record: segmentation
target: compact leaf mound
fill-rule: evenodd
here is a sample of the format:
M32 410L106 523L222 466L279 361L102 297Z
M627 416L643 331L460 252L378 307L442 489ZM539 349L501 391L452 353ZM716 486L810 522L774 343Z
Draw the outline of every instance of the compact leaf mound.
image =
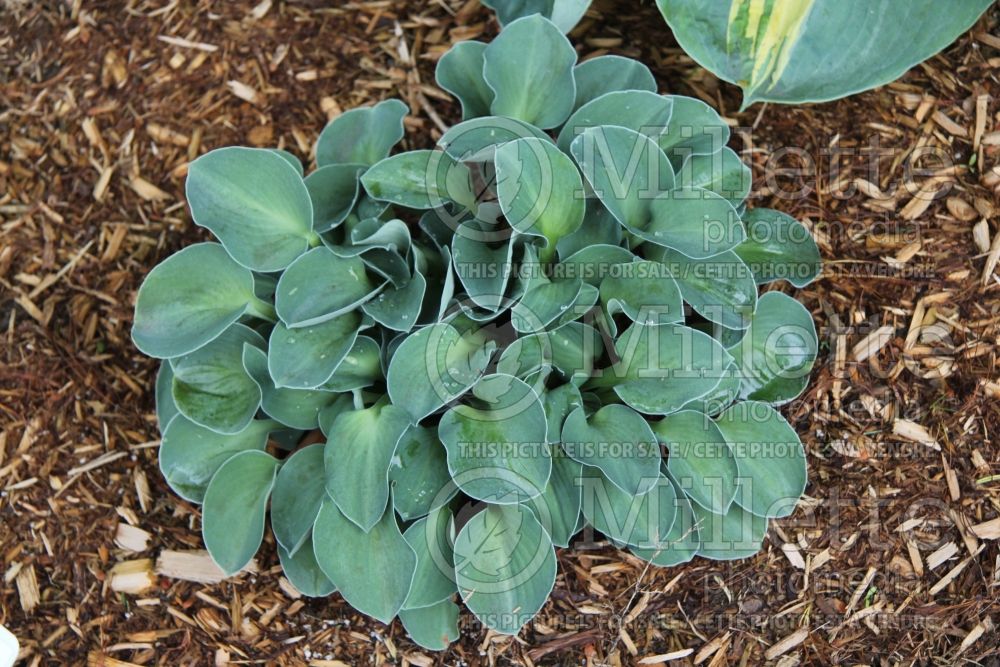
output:
M179 496L202 505L204 543L227 575L244 569L265 539L267 514L285 576L305 595L324 596L337 591L356 609L386 623L398 616L414 642L441 650L456 638L459 600L492 630L515 634L545 603L557 575L555 548L599 536L659 566L750 556L760 548L770 519L790 515L807 482L804 450L794 431L775 408L803 392L818 349L810 312L780 290L758 295L758 286L783 279L798 287L820 272L818 248L804 226L778 211L746 208L751 172L729 147L727 124L697 99L658 94L652 74L638 62L608 55L580 64L560 26L537 14L512 20L492 43L459 43L439 61L438 82L461 102L464 118L429 149L394 152L404 135L405 105L393 99L342 114L322 131L312 173L284 150L221 148L191 163L186 190L193 218L220 240L186 247L152 270L138 292L132 338L141 351L162 361L156 387L162 473Z

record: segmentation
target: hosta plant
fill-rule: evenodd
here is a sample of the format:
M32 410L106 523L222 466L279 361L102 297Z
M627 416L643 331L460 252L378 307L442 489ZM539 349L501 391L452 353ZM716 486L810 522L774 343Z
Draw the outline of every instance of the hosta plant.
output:
M746 208L751 172L727 146L728 127L712 109L696 99L658 94L651 72L637 62L609 55L582 63L558 26L538 15L511 21L493 43L458 43L438 63L437 82L460 101L464 118L429 148L400 152L407 106L395 99L344 113L322 130L312 171L281 150L226 148L212 151L190 164L186 193L194 220L219 239L182 249L151 271L138 293L132 338L144 353L162 359L156 389L162 474L178 495L202 506L203 542L224 573L235 574L247 565L263 541L268 517L284 574L306 596L340 593L351 606L385 623L398 616L415 642L439 650L457 637L458 601L493 630L515 634L544 604L557 576L555 547L569 547L577 534L608 541L658 565L749 556L759 550L770 518L788 516L806 486L806 461L799 438L775 408L801 393L817 353L816 334L808 311L780 290L758 295L758 286L782 279L801 287L819 273L818 250L803 225L775 210Z

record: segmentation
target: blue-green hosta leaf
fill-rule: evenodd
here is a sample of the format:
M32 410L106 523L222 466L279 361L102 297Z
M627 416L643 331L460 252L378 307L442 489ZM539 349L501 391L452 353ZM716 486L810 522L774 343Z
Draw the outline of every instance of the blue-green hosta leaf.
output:
M671 190L674 184L674 171L667 158L652 139L631 129L611 125L587 128L572 141L571 150L585 177L602 203L621 224L631 231L642 231L653 222L651 209L656 197Z
M322 131L316 146L316 160L320 167L337 164L358 164L370 166L385 158L396 144L403 138L405 132L403 121L409 110L405 104L395 99L388 99L370 107L361 107L344 112L331 121Z
M696 524L692 508L692 504L686 495L678 489L674 482L674 490L677 506L676 513L673 524L665 538L657 548L649 549L642 549L635 547L629 547L630 551L637 556L660 567L667 567L685 563L693 559L697 553L700 545L698 526Z
M581 318L591 311L595 307L599 300L599 289L587 283L582 283L579 293L574 301L549 327L550 330L554 330Z
M312 202L313 216L312 228L317 233L323 233L341 225L354 208L360 189L359 178L366 168L362 165L350 164L326 165L311 173L304 181Z
M735 252L726 252L704 259L693 259L678 251L668 249L658 254L659 261L668 266L672 275L680 288L684 301L691 305L694 310L707 319L730 329L742 330L749 326L751 316L757 305L757 289L751 271Z
M767 531L768 519L754 515L744 509L737 503L733 503L725 515L714 514L693 503L691 507L698 527L700 544L697 555L713 560L726 561L751 557L759 551Z
M715 389L704 396L695 399L684 405L684 410L692 410L712 416L719 414L733 403L739 397L741 382L738 367L734 359L727 367L720 383Z
M264 339L250 328L240 324L234 324L213 341L196 351L170 360L173 373L172 397L178 410L194 423L221 433L231 434L241 432L250 422L261 405L261 390L242 364L244 343L261 349L266 346Z
M642 549L657 549L666 547L677 512L677 495L674 486L666 476L660 474L652 480L652 487L639 496L622 490L597 468L584 466L582 472L582 513L593 527L615 541Z
M636 60L615 55L606 55L592 58L576 66L574 70L576 85L575 110L606 93L629 90L656 92L657 84L648 67Z
M611 384L618 396L634 409L644 413L665 415L679 410L692 399L706 395L718 386L731 359L719 343L704 333L682 325L649 326L635 323L620 336L614 345L620 360L599 382Z
M454 547L457 582L461 596L466 605L484 625L500 633L513 635L538 612L545 602L555 582L557 564L551 539L530 509L522 505L487 505L486 509L471 518L459 532Z
M583 400L579 388L571 382L545 391L542 396L542 400L546 415L548 427L547 432L547 439L550 444L555 445L561 441L561 436L566 417L575 410L583 406Z
M148 274L138 292L131 338L139 350L150 356L164 359L183 355L198 349L213 340L246 313L275 319L273 308L255 296L253 274L230 258L221 245L213 243L201 243L187 247L163 261Z
M432 324L442 320L455 293L455 278L450 247L446 246L440 248L436 256L433 249L424 247L418 244L413 246L415 271L425 276L427 287L424 294L424 300L417 324L424 325Z
M506 220L519 233L546 238L547 244L542 250L542 260L552 259L556 252L556 245L560 239L576 231L584 221L585 205L582 179L579 171L571 159L557 149L551 142L532 138L509 141L498 148L495 155L497 195Z
M706 258L731 250L740 244L745 238L745 232L736 210L730 202L716 193L696 187L671 190L649 202L649 220L644 224L625 224L627 229L640 238L655 244L675 249L692 258Z
M308 597L325 597L336 591L336 587L321 570L316 560L310 536L293 556L279 543L277 549L281 566L284 574L291 583L299 592Z
M450 599L457 591L453 566L453 546L455 539L455 528L452 513L447 507L441 507L429 515L414 522L404 533L404 537L416 556L417 561L412 585L403 606L407 609L426 608Z
M313 524L325 496L324 447L321 443L301 448L286 459L276 479L271 502L271 526L277 542L293 557L306 545L311 533Z
M562 124L572 111L576 94L573 70L577 57L572 45L552 22L538 15L532 15L512 21L486 48L484 54L484 79L495 95L491 105L492 115L511 117L545 129L555 128Z
M622 264L627 264L638 258L630 251L617 245L601 244L594 244L583 248L562 260L557 268L565 278L578 278L595 287L600 287L603 281L612 275L612 271Z
M319 427L324 437L329 435L333 423L341 413L355 410L354 397L353 393L344 393L338 394L338 398L330 405L321 410L319 417ZM376 345L376 359L378 353Z
M504 26L516 19L534 14L540 14L551 21L564 33L570 32L582 18L591 4L591 0L481 0L482 4L496 11L498 21Z
M752 173L750 169L731 148L723 147L721 151L708 155L696 155L684 162L677 175L677 181L683 188L696 187L714 192L729 201L734 207L738 207L749 195L752 185Z
M369 387L383 378L383 369L381 361L379 345L373 339L367 336L358 336L348 353L343 358L331 377L323 385L323 389L332 391L343 392Z
M634 496L644 494L656 485L660 472L660 450L655 436L645 420L629 407L618 404L607 404L588 418L583 408L577 408L566 417L562 430L562 442L564 450L573 459L587 466L599 469L608 479L624 493Z
M601 300L609 316L622 312L633 321L656 325L683 322L684 318L683 303L680 291L667 266L656 262L639 260L630 263L617 265L610 275L600 283L600 292Z
M729 126L713 108L701 100L683 96L674 95L668 96L673 102L673 111L668 129L657 138L658 144L674 165L677 171L681 171L681 167L686 160L695 155L711 155L721 150L729 141L731 134Z
M484 348L474 339L462 337L454 327L446 323L439 323L427 327L407 337L393 355L387 373L388 392L393 403L406 410L415 423L464 394L478 380L487 366L492 348Z
M446 449L437 437L436 427L411 426L400 439L389 469L389 479L395 511L407 522L426 515L451 500L458 491L458 487L453 484L448 470Z
M775 410L766 404L752 401L734 404L718 417L717 424L729 444L739 468L741 492L735 500L745 509L759 516L783 517L791 514L807 483L807 470L805 452L799 437L785 419Z
M569 154L571 145L585 130L601 126L612 126L623 127L654 139L666 129L671 117L673 103L671 98L643 90L620 90L607 93L585 104L572 114L560 131L557 141L559 149ZM626 154L631 155L632 144ZM617 82L619 78L615 77L611 81Z
M505 300L505 294L512 270L511 265L513 246L510 238L499 241L495 247L487 243L495 233L490 226L478 221L468 221L463 223L458 230L452 244L453 261L456 273L469 298L475 305L495 312Z
M621 242L623 237L623 231L621 225L610 211L595 197L589 197L586 202L586 211L583 223L577 231L561 239L557 245L560 258L565 259L596 245L618 246Z
M553 140L546 133L530 124L511 118L485 115L486 116L465 121L450 128L438 141L438 145L458 162L492 162L497 146L520 139L537 139L552 144Z
M318 247L310 251L291 264L279 280L276 293L276 310L283 323L292 328L303 327L319 324L353 310L376 294L378 288L367 275L364 264L358 257L341 257L325 247Z
M780 404L793 400L804 390L816 358L818 346L816 331L810 312L796 300L780 292L769 292L760 297L747 334L740 343L728 349L738 364L741 381L740 397Z
M462 107L464 120L489 115L494 94L483 78L484 54L487 44L476 41L464 41L456 44L439 59L436 69L436 80L439 87L449 92L459 100Z
M292 329L279 322L273 329L269 342L268 367L276 387L303 389L315 389L326 383L340 366L353 347L363 320L357 311L344 314L316 325ZM346 391L325 386L323 390Z
M408 226L402 221L397 219L383 220L376 218L367 218L350 227L347 243L342 245L330 246L331 251L341 257L354 257L376 249L389 250L405 255L409 250L412 243L412 237Z
M434 651L444 650L460 636L458 626L460 607L451 600L446 600L430 607L410 610L400 610L399 617L410 639L423 648Z
M340 394L330 392L276 387L269 374L267 354L261 349L245 344L243 352L243 365L260 389L262 394L261 407L267 415L286 425L299 430L311 430L318 427L318 416L321 410L335 401Z
M497 374L482 378L473 388L469 404L457 405L443 415L438 427L438 434L447 449L448 466L454 481L466 495L495 504L511 504L534 497L542 493L548 481L552 467L547 440L547 421L543 406L537 394L528 384L512 376Z
M475 212L477 204L471 181L471 174L467 166L454 160L446 152L433 150L419 150L402 153L385 159L372 166L362 177L361 181L367 192L372 198L409 208L423 210L443 207L446 203L453 202Z
M717 514L724 514L736 495L739 472L735 458L724 436L714 422L704 414L686 410L669 415L651 426L658 439L668 448L667 469L682 491L696 503Z
M227 576L234 575L249 563L260 546L264 531L266 507L280 462L269 454L259 451L246 451L235 455L222 464L207 487L202 510L202 532L205 545L213 560Z
M792 217L779 211L763 208L759 208L748 211L742 217L747 233L747 239L734 250L749 267L758 283L762 284L783 279L800 288L812 282L821 272L821 257L816 243L808 229Z
M397 288L391 287L385 289L376 297L368 301L362 305L362 311L378 323L385 327L395 331L410 332L416 324L422 308L427 287L427 281L420 272L414 271L409 280L402 286Z
M565 313L575 301L581 290L583 283L579 279L550 281L539 272L537 278L529 282L525 292L519 301L511 308L511 320L513 328L521 334L543 332L552 322ZM538 264L533 265L540 268Z
M498 371L523 378L537 371L554 367L569 379L585 378L590 376L593 369L595 360L601 356L604 350L599 332L592 327L581 322L570 322L553 330L521 337L505 349L498 363Z
M200 157L189 165L186 186L186 195L195 223L213 232L232 257L241 264L256 271L267 272L282 270L318 239L312 230L313 214L309 193L301 175L282 157L270 150L238 147L227 147L212 151Z
M376 524L386 511L389 494L388 472L399 441L409 426L409 418L403 409L390 404L378 404L370 408L341 413L331 426L324 452L326 490L343 515L367 532Z
M579 481L582 475L582 464L570 458L559 448L554 448L552 452L553 467L549 481L542 495L530 500L527 504L534 512L536 517L550 536L554 545L560 547L568 547L571 539L576 532L581 510L583 488Z
M327 499L322 506L313 527L313 548L319 566L349 604L356 609L384 623L389 623L400 610L411 587L416 565L416 556L404 538L397 525L394 513L390 510L386 511L379 522L369 531L365 532L341 513L332 500Z
M658 0L658 4L684 51L717 76L741 86L744 91L744 108L758 101L789 103L819 102L839 98L887 83L901 76L909 68L937 53L970 27L993 2L989 0L965 0L949 3L945 12L936 0L876 0L861 7L836 0L807 0L784 3L763 3L750 0ZM840 54L833 61L829 54Z
M292 153L284 149L268 149L287 161L296 171L300 176L304 176L304 167L300 159Z
M186 500L200 504L204 499L206 488L220 466L235 454L250 450L263 451L267 443L269 432L280 428L279 423L269 420L255 420L239 433L228 435L220 434L195 424L181 415L177 415L169 423L164 431L159 452L159 464L161 472L173 491Z
M155 387L155 400L158 429L162 435L169 423L179 412L172 396L173 372L169 361L162 361L157 372Z

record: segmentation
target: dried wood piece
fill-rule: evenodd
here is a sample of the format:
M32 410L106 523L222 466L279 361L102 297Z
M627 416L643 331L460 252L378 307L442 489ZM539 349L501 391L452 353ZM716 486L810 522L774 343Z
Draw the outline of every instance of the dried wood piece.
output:
M218 583L227 578L220 568L214 562L206 550L183 551L163 550L156 561L155 572L160 575L169 578L208 584ZM258 569L257 561L253 560L242 572L257 573Z
M149 546L152 535L148 532L142 529L124 522L118 524L115 536L115 542L120 548L135 552L140 552L146 550Z
M37 606L40 602L41 598L35 573L34 566L30 564L21 568L16 575L15 580L21 607L26 614L30 614Z
M155 588L158 582L157 578L153 571L153 559L138 559L129 561L123 561L114 565L109 574L110 580L110 586L113 591L131 594L140 594Z
M785 637L766 650L764 659L773 660L783 655L804 642L809 637L809 631L808 627L803 627Z
M912 421L903 419L896 419L893 424L893 433L907 440L924 445L934 450L939 451L941 450L940 444L930 435L926 428Z

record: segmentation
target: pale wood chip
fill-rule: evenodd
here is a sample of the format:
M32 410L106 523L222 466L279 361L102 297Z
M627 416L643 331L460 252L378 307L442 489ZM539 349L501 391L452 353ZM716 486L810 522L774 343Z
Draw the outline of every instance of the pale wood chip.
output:
M252 104L258 104L258 92L252 87L237 80L229 80L226 85L232 94L241 99Z
M643 665L660 664L680 659L690 655L695 651L689 648L667 653L646 657L638 660L638 664Z
M987 253L990 248L989 227L986 219L984 218L972 227L972 231L974 244L980 253Z
M153 559L138 559L129 561L123 561L115 564L110 572L110 586L113 591L129 594L139 594L150 590L156 587L158 581L153 569Z
M220 47L209 43L192 41L187 39L164 35L160 35L156 38L175 47L193 49L209 53L217 51Z
M964 222L971 222L976 219L979 215L975 208L967 201L959 197L953 196L946 199L946 206L950 214L957 219Z
M116 531L115 542L120 548L135 552L140 552L146 550L149 546L152 535L147 531L127 523L119 523Z
M933 570L954 557L958 554L959 548L955 542L949 542L938 549L927 557L926 562L928 567Z
M941 451L940 445L923 426L909 420L901 419L896 419L893 424L893 433L898 436L910 441L922 444L936 451Z
M971 526L971 532L977 537L981 539L993 540L1000 539L1000 517Z
M994 235L992 244L989 250L989 254L986 261L982 278L982 285L985 286L989 284L992 278L994 272L1000 259L1000 231L997 231Z
M895 328L888 325L884 325L873 331L852 348L852 356L856 362L861 362L875 355L891 341L895 333Z
M803 643L809 637L809 628L803 627L780 640L769 648L765 653L765 659L769 660L773 660L783 655L797 646Z
M954 121L941 111L936 111L933 116L934 121L947 132L951 135L966 138L968 137L968 130Z
M928 591L929 595L934 596L949 585L968 565L976 555L984 549L986 545L981 545L974 555L964 559L947 573Z
M223 571L218 567L205 550L180 551L170 550L163 550L156 561L155 572L162 576L180 580L211 584L218 583L227 578ZM254 559L250 564L240 572L258 573L258 564Z
M132 176L130 179L130 186L140 197L147 201L162 201L170 198L169 194L163 190L142 178L138 176Z
M33 565L27 565L19 570L15 578L16 585L19 597L20 605L25 614L31 614L41 600L40 593Z
M798 569L805 570L806 568L806 563L798 547L794 543L786 542L781 545L782 551L792 566Z

